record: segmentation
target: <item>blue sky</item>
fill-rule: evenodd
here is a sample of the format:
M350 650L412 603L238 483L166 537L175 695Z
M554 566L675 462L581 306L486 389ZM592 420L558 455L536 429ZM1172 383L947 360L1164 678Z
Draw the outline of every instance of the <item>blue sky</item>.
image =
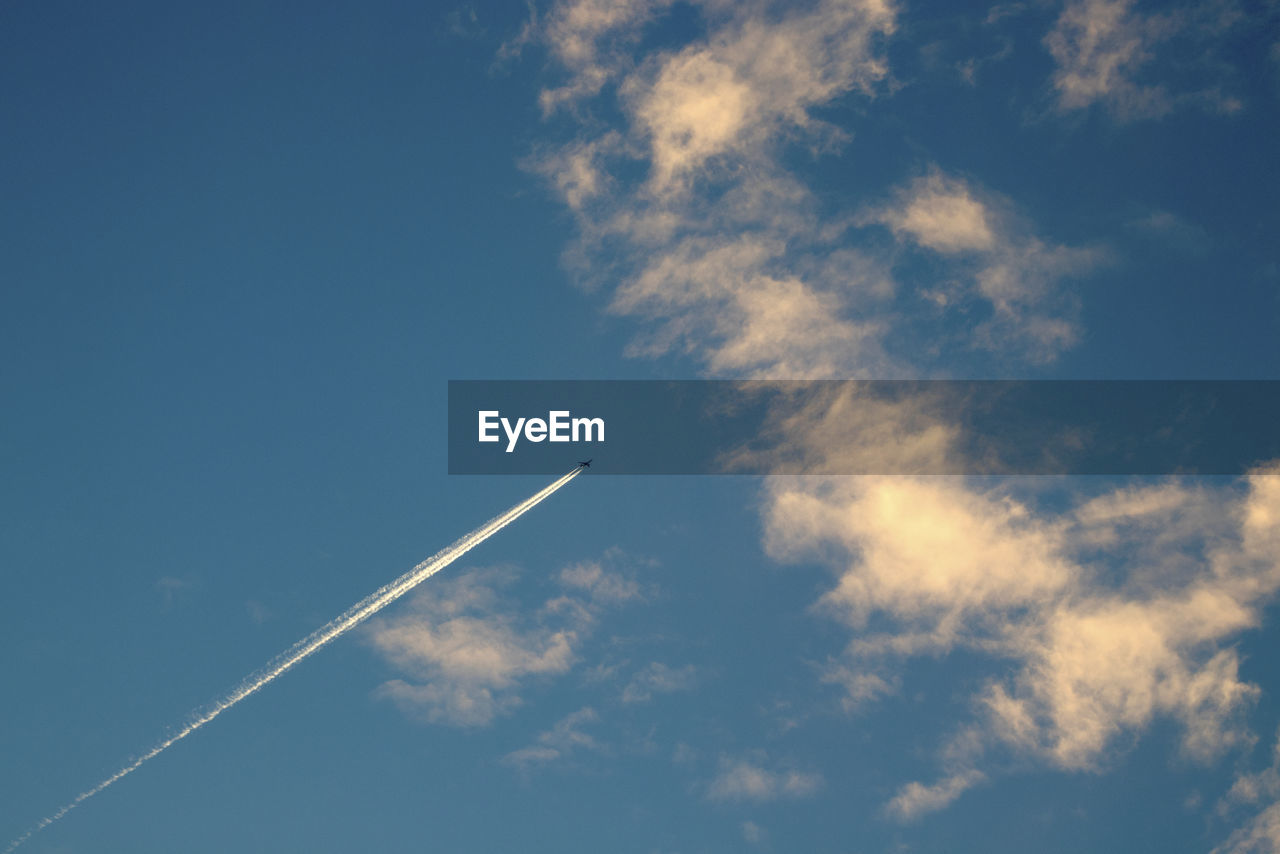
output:
M778 377L1277 378L1280 311L1277 6L1264 1L1197 4L1072 0L993 6L853 0L801 4L567 1L533 4L218 5L8 3L0 11L0 448L0 833L13 838L179 726L190 712L367 593L545 483L538 477L447 477L444 405L448 379ZM964 851L1280 851L1275 597L1280 587L1280 477L985 480L582 477L418 591L24 844L34 851Z

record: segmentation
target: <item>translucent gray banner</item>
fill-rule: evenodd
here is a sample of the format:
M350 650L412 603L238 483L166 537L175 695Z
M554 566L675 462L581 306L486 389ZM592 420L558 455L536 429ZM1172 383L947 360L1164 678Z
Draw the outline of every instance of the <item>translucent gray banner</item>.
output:
M448 458L450 474L556 474L587 460L593 474L871 474L886 475L1241 474L1280 456L1280 381L706 381L450 381L449 388Z

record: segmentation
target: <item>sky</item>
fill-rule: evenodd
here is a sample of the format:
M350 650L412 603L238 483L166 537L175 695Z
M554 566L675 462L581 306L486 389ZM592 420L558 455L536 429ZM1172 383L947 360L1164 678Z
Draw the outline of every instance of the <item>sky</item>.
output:
M1280 379L1279 7L1269 0L1178 3L1072 0L985 5L881 0L296 4L53 3L0 5L0 638L0 836L11 840L158 742L277 653L448 543L546 485L546 477L447 475L446 394L449 379ZM1279 469L1263 459L1246 477L1017 478L582 476L418 590L24 843L29 852L308 851L940 852L1103 851L1267 852L1280 850Z

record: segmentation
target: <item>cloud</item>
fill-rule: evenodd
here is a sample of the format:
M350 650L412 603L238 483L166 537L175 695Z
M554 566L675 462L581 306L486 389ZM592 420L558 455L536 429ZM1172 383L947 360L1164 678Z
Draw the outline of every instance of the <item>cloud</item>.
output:
M559 582L565 589L586 593L591 601L602 604L619 604L641 598L639 586L636 582L617 573L605 570L599 562L583 562L564 568L559 575Z
M373 621L367 631L371 644L392 663L407 673L407 678L390 679L377 689L376 695L394 702L408 714L426 722L481 727L520 704L519 689L528 680L563 675L576 663L580 646L604 608L631 599L636 585L594 563L582 563L563 570L560 583L567 592L548 599L541 609L531 612L504 598L500 591L515 580L513 572L475 570L459 578L425 586L402 613Z
M444 26L450 36L455 38L472 39L482 36L485 31L479 20L475 7L469 2L464 4L446 13L443 18Z
M855 98L865 102L880 96L890 75L883 45L897 28L897 5L882 0L826 1L799 8L760 4L698 4L707 31L681 48L630 56L661 6L639 12L630 4L559 4L540 32L569 81L543 94L543 103L577 103L580 133L559 146L541 145L525 164L542 175L578 218L579 238L565 258L587 287L609 288L608 311L648 323L626 352L637 357L691 356L714 375L768 378L884 376L911 372L888 342L902 339L901 290L913 291L934 324L958 316L971 331L963 346L1051 360L1077 340L1071 301L1057 288L1060 280L1086 272L1099 260L1096 251L1060 245L1037 235L1002 201L936 169L897 191L892 205L822 218L820 200L787 164L788 151L833 152L848 135L817 116L817 109ZM853 225L886 224L901 243L944 257L951 269L934 285L894 281L894 255ZM589 110L612 95L610 120L602 121ZM966 282L962 292L948 292L950 282ZM988 318L971 324L975 307Z
M1226 842L1212 850L1212 854L1272 854L1280 850L1280 803L1274 803L1248 821L1245 825L1233 832Z
M1219 805L1219 812L1226 812L1232 805L1247 804L1255 804L1264 800L1280 798L1280 736L1279 734L1272 750L1271 762L1268 767L1254 773L1243 773L1237 777L1227 795Z
M1149 239L1155 240L1167 247L1181 252L1194 254L1205 253L1212 247L1214 241L1206 229L1171 212L1163 210L1155 210L1144 216L1130 221L1126 225L1135 232Z
M680 49L626 58L653 13L600 16L579 11L583 4L560 3L550 16L561 23L539 29L569 81L543 94L543 103L579 103L609 91L623 120L611 127L583 117L580 135L562 145L541 147L527 165L544 175L578 217L581 239L565 258L589 286L611 282L610 312L649 320L653 326L628 349L632 356L690 353L715 373L758 376L837 375L885 364L882 324L863 309L890 296L892 289L884 265L868 255L832 244L838 233L816 228L814 195L779 160L782 145L800 142L818 149L839 143L842 133L813 115L813 109L854 93L870 98L887 72L880 42L894 30L895 9L878 0L826 2L800 9L754 4L699 4L707 32Z
M946 481L899 478L832 479L808 486L799 481L772 490L766 521L766 550L777 559L794 559L828 543L858 557L821 601L821 609L856 628L865 626L872 613L889 613L898 618L900 631L891 636L860 636L858 648L877 651L886 648L909 654L948 648L989 614L1022 608L1059 592L1071 582L1072 567L1058 555L1062 532L1032 517L1026 507L1010 499L975 494Z
M880 322L842 317L848 296L818 288L800 276L775 269L788 252L784 241L758 236L736 238L686 238L672 244L652 258L636 276L618 288L610 309L616 313L648 317L662 322L653 335L641 338L628 350L632 355L659 356L674 350L699 353L713 374L786 378L801 375L837 376L855 363L884 363ZM710 342L705 348L696 342Z
M623 703L639 703L649 701L654 694L672 693L691 690L695 685L696 669L692 664L679 668L672 668L660 662L652 662L634 674L630 681L623 690L622 699Z
M1007 482L984 491L946 480L901 478L795 479L773 485L766 508L766 548L782 561L817 555L837 561L838 581L817 605L820 612L849 624L854 634L842 656L829 663L826 680L846 688L850 708L889 692L884 670L903 657L967 649L1006 663L1003 674L975 690L976 719L963 734L964 751L951 744L946 777L939 784L906 786L887 809L904 818L946 805L979 778L982 755L998 748L1066 770L1097 769L1122 733L1139 733L1161 717L1181 724L1183 752L1192 760L1209 761L1228 749L1251 743L1241 715L1257 696L1259 688L1242 680L1232 639L1259 623L1261 610L1280 586L1280 476L1268 469L1249 477L1244 492L1179 482L1115 489L1051 514L1011 496Z
M161 596L163 610L168 610L178 601L185 598L198 587L197 582L189 578L182 578L171 576L164 576L157 579L154 586Z
M256 625L262 625L272 618L272 612L265 604L258 600L248 600L245 604L246 613L251 621Z
M621 92L632 113L637 131L647 145L651 170L648 190L658 196L686 190L716 158L728 154L752 159L784 129L809 129L819 126L809 109L855 89L869 93L886 71L875 50L874 39L893 31L895 12L886 0L855 2L819 2L811 9L770 19L749 5L714 28L708 39L661 58L628 79Z
M547 44L560 64L570 72L570 81L563 86L542 91L539 101L544 113L548 114L583 98L597 95L606 84L628 66L628 47L637 40L642 26L670 5L669 0L570 0L555 4L539 33L535 18L532 28L522 34L521 41L537 39Z
M989 193L982 196L966 182L934 169L897 190L891 203L867 209L859 218L861 222L885 224L899 240L953 259L953 269L968 285L965 290L935 293L937 304L962 309L965 301L983 303L991 316L973 329L972 343L989 350L1017 351L1032 362L1049 361L1077 340L1072 302L1055 287L1062 279L1086 273L1102 259L1097 249L1052 244L1033 234L1029 226L1012 212L1012 204Z
M603 161L623 148L621 136L615 132L608 132L596 140L578 142L555 149L543 149L535 156L526 159L525 165L528 169L540 173L551 182L555 191L573 211L581 211L614 185Z
M607 84L616 82L641 144L648 148L652 164L651 187L668 190L719 154L764 143L781 126L812 126L819 124L807 113L810 107L854 89L867 91L886 74L884 64L877 56L873 40L892 31L896 12L888 0L820 1L808 9L776 14L765 4L696 3L708 27L707 37L676 51L661 53L647 62L636 62L631 52L647 26L671 4L633 0L569 0L555 4L544 25L533 20L517 42L542 41L569 77L564 85L543 91L539 99L547 112L598 95Z
M1218 112L1231 113L1241 109L1241 101L1222 92L1221 84L1215 82L1198 89L1175 89L1165 82L1150 82L1158 51L1196 60L1207 74L1216 72L1211 63L1211 41L1233 25L1240 13L1231 1L1191 5L1154 12L1139 11L1132 0L1070 0L1044 42L1056 65L1052 81L1059 111L1067 112L1101 104L1120 121L1161 118L1185 103Z
M1071 283L1106 260L1098 249L1056 241L1008 199L977 181L925 161L908 180L842 211L805 181L806 167L845 144L850 135L826 122L827 108L865 107L895 89L886 46L899 27L899 5L879 0L787 4L694 2L698 32L684 43L638 52L664 4L560 2L535 29L564 77L540 98L569 138L536 149L528 160L575 216L579 234L564 262L613 314L638 321L629 356L689 359L711 375L764 378L917 376L931 355L953 365L971 353L1022 369L1050 361L1082 339ZM1162 718L1179 724L1186 756L1204 761L1249 739L1240 717L1258 691L1241 679L1232 640L1254 625L1276 589L1276 545L1252 519L1276 516L1267 476L1256 476L1245 487L1199 487L1184 481L1114 490L1088 501L1069 483L1057 506L1038 502L1027 483L897 478L770 480L765 493L766 549L778 560L831 560L837 577L813 612L848 627L849 643L821 672L851 709L897 692L901 659L962 649L989 658L997 674L970 689L970 716L943 747L935 783L907 782L885 811L904 820L947 805L991 773L995 755L1009 754L1060 769L1100 768L1116 745ZM1070 0L1044 43L1055 63L1053 97L1063 113L1099 105L1121 120L1158 116L1186 104L1230 112L1239 105L1223 92L1211 50L1235 14L1227 3L1149 14L1124 0ZM816 400L808 412L803 454L887 455L906 462L948 460L957 431L923 406L864 410L865 400ZM706 793L712 800L769 800L811 792L822 777L776 766L755 755L724 758ZM841 427L850 412L863 431Z
M564 758L578 751L602 752L604 748L595 737L584 731L583 726L598 722L599 716L593 708L585 707L559 720L550 730L540 733L534 744L512 752L503 757L502 763L527 770L536 765Z
M771 769L767 767L763 756L758 754L747 758L721 758L718 775L712 780L708 788L708 798L717 801L770 801L784 798L791 799L812 795L822 787L823 779L820 774L789 769Z
M947 777L932 786L926 786L914 781L908 784L886 805L886 812L899 820L908 821L918 818L924 814L945 808L965 791L983 779L983 775L975 771L969 771Z
M962 432L939 415L950 405L945 396L926 386L895 397L879 395L868 385L848 383L783 383L766 385L770 394L785 402L769 413L761 429L759 439L727 453L721 462L726 471L753 471L825 473L862 472L961 472L967 467L957 454L957 442Z
M685 765L690 764L696 761L698 757L698 751L685 742L678 742L672 752L671 760L674 764L681 765Z
M996 241L986 206L974 197L969 188L961 181L934 172L914 182L899 197L899 205L882 210L877 219L891 227L896 235L908 237L924 247L946 254L973 251L986 251L994 248Z
M843 689L841 701L845 711L853 711L867 704L896 692L898 688L898 680L893 677L859 669L838 661L829 661L821 676L823 682L838 685Z
M1218 811L1222 816L1241 806L1261 807L1230 835L1226 841L1213 849L1213 854L1257 854L1280 851L1280 735L1272 751L1270 765L1260 771L1240 774L1227 794L1218 805Z

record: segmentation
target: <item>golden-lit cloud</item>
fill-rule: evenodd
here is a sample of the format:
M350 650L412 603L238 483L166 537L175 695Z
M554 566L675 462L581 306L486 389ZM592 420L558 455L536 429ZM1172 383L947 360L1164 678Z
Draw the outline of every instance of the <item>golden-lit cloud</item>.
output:
M406 676L384 682L376 695L392 701L408 714L428 722L465 726L483 726L521 703L520 688L530 680L553 677L568 672L578 660L578 651L602 610L640 597L637 583L592 561L565 567L558 578L562 592L549 598L537 613L522 613L501 594L504 587L515 580L512 572L475 570L461 577L425 587L402 612L372 622L366 634L373 646Z
M770 763L762 753L757 752L747 757L721 757L717 774L708 787L707 794L712 801L766 801L801 798L814 794L823 786L823 778L819 773L802 771Z
M851 707L889 693L883 674L897 658L967 648L1010 662L1009 670L975 689L980 749L971 750L940 784L906 787L888 811L905 818L948 804L976 779L983 750L1009 749L1063 769L1096 769L1121 734L1140 732L1161 717L1181 724L1183 752L1192 760L1207 761L1251 740L1241 716L1258 694L1258 687L1243 680L1232 640L1260 623L1262 609L1280 588L1280 474L1264 469L1249 477L1244 492L1177 482L1110 490L1065 512L1043 513L1011 496L1009 480L985 490L945 479L879 478L780 479L768 492L766 544L771 554L786 561L822 555L837 568L836 584L820 601L819 610L848 624L855 631L843 655L829 663L829 681L848 689ZM878 631L865 631L874 616Z
M1241 15L1233 2L1224 2L1164 7L1157 10L1140 9L1133 0L1069 0L1044 42L1056 65L1052 80L1059 110L1068 112L1101 103L1117 118L1124 121L1159 118L1186 104L1215 112L1232 113L1242 108L1242 101L1224 92L1216 78L1222 73L1207 59L1212 41L1231 27ZM1196 88L1176 88L1151 69L1159 55L1166 58L1174 54L1184 66L1198 60L1203 84Z

